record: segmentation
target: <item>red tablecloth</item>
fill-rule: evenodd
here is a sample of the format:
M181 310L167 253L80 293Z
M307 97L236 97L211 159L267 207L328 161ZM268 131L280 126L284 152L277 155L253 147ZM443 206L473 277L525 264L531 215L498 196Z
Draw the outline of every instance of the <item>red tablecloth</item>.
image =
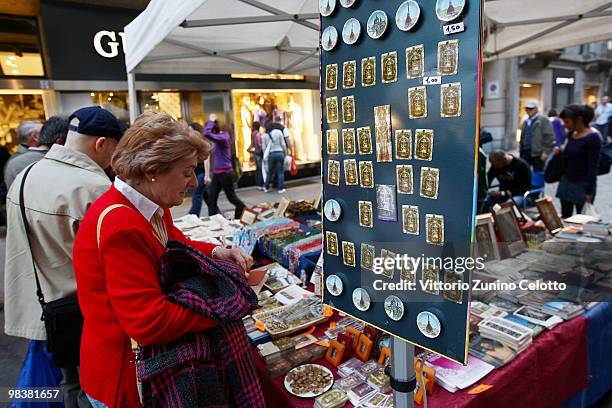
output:
M581 316L562 324L551 330L547 330L535 339L533 344L513 361L500 369L495 370L475 385L485 384L494 386L486 391L476 395L468 394L469 389L453 393L448 392L436 384L433 395L428 398L428 406L432 408L444 408L465 407L469 408L516 407L552 408L557 407L586 386L588 381L587 344L587 319ZM286 408L290 407L311 408L314 403L314 399L303 399L292 396L284 388L284 375L272 380L265 375L265 363L253 349L256 364L260 377L268 408ZM314 334L320 336L328 326L328 322L319 326ZM325 360L316 362L329 367ZM353 406L348 402L346 407Z

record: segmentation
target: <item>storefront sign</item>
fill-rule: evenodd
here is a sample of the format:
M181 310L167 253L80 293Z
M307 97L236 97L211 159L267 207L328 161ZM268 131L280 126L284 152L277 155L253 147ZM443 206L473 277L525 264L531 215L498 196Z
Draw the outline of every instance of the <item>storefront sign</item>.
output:
M128 24L140 13L135 10L94 6L63 2L42 1L40 11L42 22L41 26L43 31L41 36L45 45L47 66L50 79L57 80L102 80L125 81L126 77L124 54L123 33L124 27Z
M475 219L475 166L481 86L480 81L482 0L435 1L398 3L362 0L357 8L332 7L330 0L320 0L324 49L322 53L323 148L324 268L325 282L324 303L397 337L465 364L467 360L470 275L474 260L471 256L471 244ZM324 47L335 31L351 41L333 41L335 46ZM500 92L497 82L489 91ZM358 36L356 27L368 34Z
M120 44L117 40L117 36L120 37L121 44L122 56L125 48L124 32L116 33L112 31L103 30L98 32L94 35L93 42L93 46L97 53L103 57L108 58L114 58L120 55L119 48L119 44Z

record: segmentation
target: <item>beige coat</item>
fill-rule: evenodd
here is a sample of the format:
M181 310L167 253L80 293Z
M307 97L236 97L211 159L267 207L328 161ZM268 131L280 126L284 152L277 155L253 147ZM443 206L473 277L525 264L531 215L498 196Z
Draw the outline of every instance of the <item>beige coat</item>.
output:
M90 205L109 189L111 183L104 170L85 154L60 145L54 145L44 158L33 167L26 180L25 192L26 214L32 230L31 234L34 255L44 297L47 302L75 294L76 286L72 261L72 250L78 226ZM17 176L8 193L7 200L7 225L5 280L5 332L10 335L36 340L46 340L46 335L41 316L41 308L36 296L36 286L30 253L20 213L19 194L23 172Z

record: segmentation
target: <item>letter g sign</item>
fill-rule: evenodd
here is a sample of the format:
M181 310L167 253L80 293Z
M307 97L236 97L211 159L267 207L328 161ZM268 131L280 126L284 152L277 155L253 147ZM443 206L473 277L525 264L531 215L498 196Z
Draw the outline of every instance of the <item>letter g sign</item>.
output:
M93 44L95 49L98 54L106 58L113 58L119 55L118 47L119 49L119 42L117 42L116 33L113 31L109 31L103 30L96 33L93 39ZM106 47L102 45L105 38L106 40ZM118 34L123 38L123 33Z

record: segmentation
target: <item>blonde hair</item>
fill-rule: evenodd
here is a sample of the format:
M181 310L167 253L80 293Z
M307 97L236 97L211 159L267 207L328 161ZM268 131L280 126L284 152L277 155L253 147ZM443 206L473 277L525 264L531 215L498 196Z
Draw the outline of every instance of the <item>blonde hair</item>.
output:
M160 113L146 112L139 116L131 127L126 130L118 145L112 158L111 165L116 174L125 180L144 178L146 173L164 173L170 170L176 161L195 156L199 162L207 158L212 146L201 134L189 127L187 123L175 120L166 113Z

